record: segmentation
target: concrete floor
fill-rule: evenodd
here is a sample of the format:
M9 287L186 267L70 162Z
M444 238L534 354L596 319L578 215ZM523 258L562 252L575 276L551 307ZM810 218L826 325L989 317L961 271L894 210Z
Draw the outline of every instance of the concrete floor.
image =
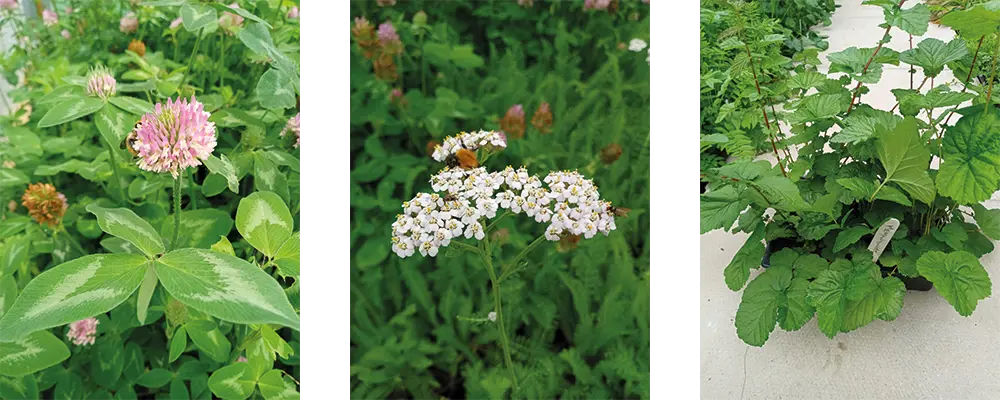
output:
M724 283L723 270L746 239L746 234L735 235L717 230L701 236L701 395L708 399L1000 399L1000 250L989 254L982 261L994 282L994 295L980 302L973 316L962 317L936 292L907 292L900 318L892 322L876 321L858 330L828 339L818 330L815 318L799 331L787 332L777 328L762 349L748 346L735 334L734 319L743 292L731 292ZM852 46L873 47L884 31L876 26L884 20L880 7L860 5L861 1L837 1L841 6L832 17L833 25L818 30L829 37L830 53ZM886 66L881 82L873 86L863 101L888 111L896 102L889 89L909 86L908 65ZM898 51L909 49L908 36L894 27L890 47ZM948 40L954 36L950 30L932 24L925 36ZM1000 208L999 192L984 204L989 208ZM955 80L947 69L934 83L939 84ZM917 86L923 77L918 73L914 80ZM914 47L922 39L914 37Z

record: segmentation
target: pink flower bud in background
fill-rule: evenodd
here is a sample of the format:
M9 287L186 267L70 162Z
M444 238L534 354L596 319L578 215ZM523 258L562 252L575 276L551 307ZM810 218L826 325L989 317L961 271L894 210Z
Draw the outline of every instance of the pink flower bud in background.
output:
M131 12L125 14L125 16L121 18L119 30L123 33L132 33L136 31L138 27L139 22L135 13Z
M223 12L223 14L219 20L219 25L228 33L232 34L235 28L243 25L244 19L243 17L233 13L228 12ZM239 5L237 3L233 3L228 6L234 9L240 9Z
M116 80L108 69L102 66L99 66L92 69L87 78L87 83L86 90L88 95L100 98L105 100L112 96L116 93Z
M532 7L533 5L533 0L517 0L518 5L524 7Z
M525 115L523 107L521 104L516 104L509 108L505 115L500 122L500 126L503 131L516 139L522 138L524 136L525 128Z
M246 362L248 361L246 357L242 355L237 358L236 362Z
M174 20L173 20L169 26L170 29L175 29L177 28L182 24L183 20L181 17L179 17Z
M85 345L93 345L96 339L97 327L99 321L93 317L70 323L70 329L66 336L77 346Z
M42 14L43 24L46 26L50 26L54 25L58 23L58 15L53 11L49 9L45 9Z
M64 28L61 32L61 36L65 39L70 39L71 37L71 35L69 31L65 29Z
M0 10L14 10L19 7L18 6L17 0L0 0Z
M285 137L287 132L291 132L295 134L296 138L296 141L293 147L298 148L300 144L300 113L297 113L296 115L288 120L284 129L280 132L279 137Z
M290 19L298 19L299 17L299 10L297 6L292 6L292 7L287 14L287 18Z
M379 7L383 7L395 5L396 4L396 0L377 0L377 3Z
M67 14L69 14L73 13L74 9L70 6L67 6L65 10L66 15Z
M383 45L388 45L395 42L398 42L400 39L394 27L391 22L387 21L387 22L380 24L377 33L379 39Z
M607 9L611 2L611 0L586 0L584 5L584 9L586 10L590 9L603 10Z
M190 103L186 99L170 100L165 104L157 103L153 112L147 113L143 116L137 129L136 140L133 147L139 158L137 165L143 170L160 173L170 172L175 179L186 167L197 167L210 156L216 146L216 123L208 121L210 114L204 110L204 105L192 97Z

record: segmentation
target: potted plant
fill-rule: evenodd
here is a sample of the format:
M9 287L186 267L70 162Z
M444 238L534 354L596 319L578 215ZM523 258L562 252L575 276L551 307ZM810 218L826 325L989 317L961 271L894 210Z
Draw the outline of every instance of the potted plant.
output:
M788 331L798 330L815 316L821 331L829 337L865 326L877 319L892 321L901 313L906 288L928 289L928 281L963 317L973 314L979 301L992 295L991 279L979 259L995 247L989 239L1000 239L1000 210L990 210L980 204L1000 188L1000 110L990 106L992 89L968 86L980 48L970 53L961 37L948 42L928 38L902 53L883 46L894 28L915 36L926 32L928 16L924 4L902 9L902 2L870 1L886 10L885 35L873 48L849 48L829 55L830 75L809 69L792 76L785 87L789 100L783 107L790 113L774 115L790 124L793 137L780 143L797 147L796 158L777 151L777 162L742 160L706 172L713 189L701 196L701 233L720 228L750 235L724 271L727 287L744 293L735 321L738 336L752 346L762 346L777 325ZM887 112L865 104L861 95L880 79L883 65L901 63L918 67L925 77L919 87L892 90L899 103ZM934 80L949 63L969 65L962 91L953 91L946 85L934 86ZM941 21L966 37L996 35L1000 25L987 28L945 15ZM751 279L751 270L760 267L763 257L769 267ZM957 12L971 14L988 11L979 6ZM971 99L973 106L960 108Z

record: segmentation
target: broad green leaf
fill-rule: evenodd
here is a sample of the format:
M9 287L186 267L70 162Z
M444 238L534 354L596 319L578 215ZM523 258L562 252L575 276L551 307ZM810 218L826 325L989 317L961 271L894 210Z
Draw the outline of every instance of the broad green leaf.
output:
M899 59L899 53L886 47L882 47L869 65L868 61L875 52L875 48L864 48L850 47L839 52L829 54L827 57L830 62L830 73L841 72L846 72L859 82L872 84L876 83L880 80L884 64L898 65ZM865 69L866 64L868 66L866 71Z
M123 208L104 208L92 203L85 208L97 217L100 228L107 233L125 240L142 250L149 257L156 257L164 252L165 248L161 237L152 226L129 209Z
M218 21L218 18L216 10L207 5L193 3L195 4L188 3L181 7L180 13L185 29L190 32L198 30Z
M826 75L813 71L807 71L805 72L799 73L792 76L788 79L788 85L789 89L802 89L807 90L812 88L821 86L827 79Z
M176 377L171 380L169 389L170 399L174 399L187 400L191 398L191 396L186 385L183 380L178 377Z
M986 8L982 4L977 6L962 10L962 9L953 10L944 15L939 21L940 24L945 26L950 27L967 39L977 39L982 36L994 33L1000 28L1000 10Z
M259 154L255 154L254 159L254 182L256 191L266 191L276 193L286 202L289 200L289 190L287 180L284 174L280 172L271 160L266 157Z
M239 181L236 174L236 168L224 154L219 157L212 155L203 162L210 171L218 174L226 179L229 189L234 193L238 193L239 189L238 185Z
M220 368L211 374L208 381L209 387L215 395L225 400L245 400L253 394L255 386L255 382L250 375L250 369L248 363L237 363Z
M928 204L932 203L935 195L934 184L928 173L930 158L930 154L919 135L916 118L907 117L891 131L880 137L876 144L879 158L886 171L886 175L882 183L894 182L905 190L915 199Z
M901 119L899 116L878 110L874 115L866 115L859 113L853 113L843 120L846 126L839 132L835 134L830 140L833 143L840 143L857 144L866 141L871 138L876 137L881 133L892 130Z
M250 377L255 380L259 379L263 374L273 368L275 360L275 355L267 347L262 337L259 337L249 343L246 350L246 354L247 362L250 367Z
M833 249L835 253L840 251L855 243L863 237L872 232L871 228L864 226L854 226L838 233Z
M940 241L945 243L954 250L963 250L964 248L963 244L969 237L963 226L957 222L952 222L939 229L935 227L931 229L932 236Z
M148 307L158 282L155 272L152 268L147 268L145 272L143 280L140 285L137 300L137 319L140 324L144 324L146 320Z
M277 165L289 167L292 171L299 172L300 167L300 163L299 159L284 151L271 150L262 153Z
M761 206L773 207L780 210L789 211L801 211L809 209L809 205L802 199L799 189L792 181L785 177L772 176L762 178L752 183L764 196L765 204L761 204ZM757 191L750 191L751 196L757 195Z
M234 222L229 213L216 208L181 211L181 231L178 237L178 248L190 247L208 249L217 241L220 236L227 236L233 228ZM174 218L165 218L161 229L162 237L173 237L174 229Z
M78 119L96 112L104 106L104 101L98 98L87 97L66 100L58 104L47 112L38 123L38 128L44 128L58 125Z
M128 381L133 381L139 378L145 371L145 357L142 350L137 343L131 341L126 344L124 353L125 355L125 365L123 369L123 375Z
M36 100L32 102L37 106L52 106L70 100L87 98L87 96L81 87L74 85L57 86L53 91Z
M975 204L988 199L1000 186L1000 113L995 110L963 116L954 126L948 127L942 143L942 162L936 180L939 192L961 204Z
M9 399L27 399L32 400L39 399L39 391L35 375L26 375L18 377L11 377L0 375L0 398Z
M75 159L71 159L62 163L53 165L39 165L32 174L39 176L52 176L61 173L76 173L82 168L86 168L89 164L81 160Z
M142 256L129 254L97 254L82 257L48 269L30 281L0 321L0 342L18 340L35 331L63 325L107 312L127 299L139 286L144 275L148 260Z
M759 267L765 252L765 247L762 241L765 232L764 225L761 223L748 238L744 244L737 252L729 264L724 270L725 281L730 290L737 291L743 288L749 278L751 269L755 269Z
M289 379L283 376L282 371L278 370L271 370L263 375L258 381L258 387L265 400L298 400L300 396L296 389L296 385Z
M700 198L700 233L704 233L721 228L726 231L730 229L737 219L739 215L750 203L749 199L742 196L742 188L739 192L734 186L725 186L725 187L702 194Z
M300 274L300 237L299 232L296 232L285 241L279 248L273 260L278 269L278 273L283 277L293 277L297 280Z
M281 358L285 359L294 354L294 350L289 346L287 342L277 334L275 330L266 325L261 327L261 334L265 344L269 350L276 354Z
M196 249L179 249L166 254L153 265L165 289L181 303L223 320L236 323L251 324L271 323L285 325L297 330L299 326L299 318L292 308L280 285L270 276L259 268L241 259L208 250Z
M1000 210L988 209L981 204L974 204L972 207L974 211L975 219L976 223L982 232L984 234L991 239L996 240L1000 240Z
M136 178L128 185L128 197L135 199L140 199L146 196L160 192L165 185L163 180L156 179L148 180L141 178Z
M821 273L810 285L807 300L816 307L819 328L827 336L832 338L839 332L845 332L851 330L844 327L850 326L854 328L865 325L873 320L877 312L875 308L866 309L860 306L859 301L863 299L879 286L880 273L878 267L869 260L858 260L854 261L838 260L832 264L828 270Z
M237 210L236 221L236 227L245 240L255 248L269 257L274 257L278 249L293 232L293 222L291 214L283 201L277 194L270 192L256 192L242 199L241 199Z
M224 254L235 256L235 252L231 243L226 237L222 236L216 243L211 246L211 250Z
M741 303L735 317L735 323L737 330L737 335L749 345L759 347L764 344L775 327L778 321L779 307L783 299L783 293L791 283L792 271L786 268L769 268L750 282L744 290Z
M16 186L25 185L29 183L29 177L20 171L15 169L10 169L4 168L0 170L0 188L6 188Z
M122 96L110 97L109 100L112 104L129 113L139 116L152 112L154 107L153 105L147 101L132 97Z
M977 96L975 94L952 91L948 85L940 85L931 90L926 95L922 96L921 107L933 109L936 108L956 106L964 102L971 100Z
M770 163L766 161L739 161L727 164L721 167L714 169L723 177L751 181L756 179L771 169Z
M954 39L947 43L935 38L927 38L920 42L916 48L910 49L905 51L900 54L899 59L902 62L918 66L922 68L926 76L933 77L937 76L943 69L946 64L953 61L959 60L966 56L968 52L964 40L959 38Z
M787 331L795 331L802 328L812 318L815 313L815 309L807 300L808 289L810 281L806 278L801 276L796 276L785 291L784 302L779 306L778 321L780 327Z
M357 252L353 260L360 271L369 267L377 265L383 261L390 254L390 247L386 241L373 238L366 240Z
M37 331L18 341L0 343L0 374L8 376L20 376L34 373L60 363L69 358L70 352L65 343L48 331Z
M130 243L122 239L115 237L107 237L101 241L101 246L112 253L120 253L141 254L141 251Z
M788 117L788 122L793 125L796 125L808 122L814 122L833 117L846 109L848 101L838 94L815 94L804 97L797 108Z
M938 293L948 301L961 316L970 316L976 308L978 301L991 296L991 281L985 269L977 258L970 253L963 251L958 251L946 254L938 251L932 251L923 254L917 261L917 268L920 274L933 283Z
M256 87L257 98L261 107L270 110L282 109L295 107L296 103L295 88L293 81L294 78L279 70L272 68L265 72L261 77Z
M484 65L484 61L483 58L476 54L472 45L456 45L452 47L451 54L451 61L460 68L467 69L471 69L480 67Z
M268 29L263 24L250 24L240 31L238 35L239 39L250 49L259 55L270 57L276 53L280 53L275 46Z
M9 277L23 264L29 260L31 245L31 236L19 236L7 239L3 249L3 254L0 254L0 276Z
M125 363L125 353L121 342L110 337L105 337L96 341L96 345L94 355L91 359L91 377L97 384L109 389L116 389L124 369Z
M14 279L0 279L0 318L5 314L6 310L10 308L17 296L18 292L18 285Z
M170 341L169 348L169 354L168 363L174 363L187 348L187 334L186 327L180 326L174 334Z
M203 352L217 362L226 362L229 356L232 346L230 342L212 321L202 320L191 321L185 325L187 333L192 342Z
M165 386L172 379L172 373L166 369L160 368L154 368L140 376L136 383L141 386L149 388L159 388Z
M266 21L244 9L240 8L232 8L226 5L219 3L210 3L209 5L213 7L220 12L228 12L237 14L245 18L259 23L268 28L272 28L272 26Z
M95 114L94 122L107 144L113 148L118 148L123 142L138 120L134 117L130 116L117 108L106 104L102 109Z
M855 201L863 199L866 200L875 194L877 182L873 182L859 177L852 177L848 178L840 178L836 179L836 183L847 189L847 192L852 200Z
M908 207L912 206L912 202L907 198L905 194L891 186L886 185L882 187L876 195L875 198L877 199L896 202L897 203Z
M890 18L887 18L887 22L891 25L897 27L911 35L918 36L924 35L927 31L930 15L930 10L925 4L919 3L908 9L902 9L896 13L892 13Z

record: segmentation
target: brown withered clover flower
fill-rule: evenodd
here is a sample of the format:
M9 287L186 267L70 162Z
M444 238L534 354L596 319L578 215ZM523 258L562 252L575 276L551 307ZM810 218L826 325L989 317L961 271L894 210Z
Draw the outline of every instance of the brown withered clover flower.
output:
M615 143L611 143L602 149L600 153L601 160L606 164L611 164L618 160L622 154L623 150L619 144Z
M355 41L367 59L370 59L379 47L379 42L374 27L363 17L357 17L354 24L351 29L352 36L354 37Z
M521 104L516 104L509 108L504 116L500 121L501 130L506 134L508 138L513 138L518 139L523 138L525 131L525 115L523 107Z
M547 134L551 132L551 128L553 121L553 117L549 103L543 102L535 112L531 120L531 124L543 134Z
M65 196L61 193L57 192L53 185L45 183L37 183L29 185L22 197L22 205L27 208L30 216L38 223L52 227L57 226L61 221L68 207L68 203Z
M128 50L129 50L135 53L141 57L144 57L146 50L146 46L143 41L134 39L129 43Z

